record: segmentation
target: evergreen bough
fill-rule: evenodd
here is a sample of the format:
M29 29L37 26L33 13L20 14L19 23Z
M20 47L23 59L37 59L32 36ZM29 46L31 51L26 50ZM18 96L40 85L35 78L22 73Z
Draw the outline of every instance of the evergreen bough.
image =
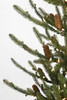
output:
M26 95L27 96L35 96L36 98L36 100L67 100L67 76L66 78L67 72L67 0L43 0L49 3L54 5L56 9L57 13L56 15L55 15L51 13L49 14L45 12L42 8L38 8L38 10L35 3L31 0L29 0L30 4L35 11L35 12L41 19L41 21L37 19L30 15L28 11L25 11L17 5L13 5L13 8L20 14L31 21L40 26L44 28L45 30L45 34L40 33L34 26L33 29L33 30L38 39L42 45L44 51L44 55L39 52L38 50L34 50L29 47L22 41L21 41L12 34L9 34L9 37L19 46L33 55L37 56L38 58L33 61L33 63L30 61L28 61L29 65L31 66L35 73L33 73L28 70L24 67L23 67L16 61L12 58L11 59L14 64L19 68L28 74L34 79L35 83L35 84L32 85L32 88L28 88L25 90L20 88L13 83L5 79L3 80L7 85L20 92ZM65 44L62 46L58 41L56 36L59 34L63 37L64 37ZM44 68L44 70L41 69L43 68L37 68L34 63L38 64L42 64ZM43 37L45 40L49 40L52 42L45 44L42 39ZM59 8L60 5L62 7L63 15L61 16ZM52 36L51 36L48 30L50 30L56 33ZM48 78L45 73L45 71L47 72L50 78L50 81ZM54 48L54 54L50 48L50 46ZM52 67L52 63L56 62L55 66ZM42 82L42 84L38 81L41 80ZM62 73L61 71L62 68Z

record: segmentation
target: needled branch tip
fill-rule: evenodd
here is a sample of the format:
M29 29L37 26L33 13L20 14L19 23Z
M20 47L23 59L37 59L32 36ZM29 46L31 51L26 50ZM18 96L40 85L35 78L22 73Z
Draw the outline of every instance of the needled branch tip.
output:
M35 27L33 27L33 30L40 43L41 43L43 47L42 47L44 54L44 55L40 53L41 52L36 49L33 49L31 48L22 41L16 37L16 36L11 33L9 35L10 39L14 42L19 46L25 50L29 53L33 55L39 57L33 61L34 62L28 61L28 62L34 72L32 72L24 67L15 60L12 57L11 60L15 66L23 71L29 75L33 78L35 82L32 86L32 90L31 88L27 88L26 90L19 87L12 82L9 81L5 79L3 81L5 84L18 91L26 95L27 97L27 95L31 96L35 96L36 98L36 100L67 100L67 81L66 77L67 71L66 65L67 66L67 34L66 35L67 31L67 0L43 0L51 4L55 5L55 7L57 14L49 13L49 14L45 12L42 8L38 8L34 2L32 1L34 0L29 0L29 2L31 6L34 10L37 15L41 20L38 19L31 15L30 12L24 10L24 9L17 5L13 5L13 8L22 16L38 25L45 29L45 34L40 33L38 29ZM57 34L63 35L65 38L65 45L63 46L60 44L57 38L57 35L53 34L55 35L50 34L50 31L55 32ZM64 15L62 17L58 6L63 6L63 13ZM44 71L42 68L36 66L34 63L39 64L40 64L44 67ZM44 43L44 39L49 40L50 40L50 43L46 43L46 40ZM51 48L48 46L52 46L53 47L51 50ZM52 50L53 49L54 51L52 53ZM55 66L52 64L55 63ZM48 76L48 77L46 76L47 74ZM41 93L42 91L43 93L43 94ZM47 42L49 42L48 40Z
M3 81L4 83L9 82L5 79L3 79Z
M13 86L14 86L12 82L11 82L6 79L4 79L3 82L7 85L12 87Z
M18 10L18 5L13 5L13 8L17 10Z
M17 5L13 5L13 8L17 7L15 6Z

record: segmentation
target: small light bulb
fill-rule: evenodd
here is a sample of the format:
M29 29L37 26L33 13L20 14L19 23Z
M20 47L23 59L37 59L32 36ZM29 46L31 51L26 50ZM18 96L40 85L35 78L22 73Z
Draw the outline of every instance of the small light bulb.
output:
M43 18L44 23L45 21L45 19Z
M67 98L63 98L62 100L67 100Z
M58 84L58 88L60 91L60 86Z
M62 30L63 31L64 31L63 27Z
M58 62L59 64L60 60L59 58L57 62Z
M64 1L67 3L67 0Z
M50 58L49 61L52 61L52 58Z
M64 73L67 74L67 72Z
M43 81L41 81L41 84L43 84Z
M61 99L64 100L65 100L65 98Z
M45 76L42 77L45 79Z
M53 69L50 71L53 72L55 70Z
M66 84L64 84L64 87L66 87Z
M59 51L58 47L57 49L56 47L56 51Z

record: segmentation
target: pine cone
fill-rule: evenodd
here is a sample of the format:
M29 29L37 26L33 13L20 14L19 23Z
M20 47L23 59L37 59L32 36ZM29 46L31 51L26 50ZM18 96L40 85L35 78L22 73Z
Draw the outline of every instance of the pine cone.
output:
M43 45L45 55L49 60L51 56L51 54L50 50L48 46L49 45Z
M35 92L35 93L40 92L37 86L34 84L32 87Z
M54 17L55 24L57 29L60 31L62 30L62 22L61 18L59 14L56 14Z

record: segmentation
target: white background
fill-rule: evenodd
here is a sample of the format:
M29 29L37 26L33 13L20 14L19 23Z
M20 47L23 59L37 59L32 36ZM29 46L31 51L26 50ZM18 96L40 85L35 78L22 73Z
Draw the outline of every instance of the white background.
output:
M32 97L25 97L24 94L18 92L5 85L3 82L3 79L7 79L13 82L14 83L18 86L25 89L28 87L30 87L31 88L34 83L33 79L27 74L24 73L24 72L17 68L15 66L11 61L10 59L11 57L13 58L21 64L21 65L29 70L31 70L31 69L27 62L29 60L33 60L35 57L30 54L15 44L11 41L8 35L10 33L12 33L21 40L26 41L23 43L25 43L31 47L33 49L38 49L42 54L43 52L41 44L39 44L39 42L35 36L33 31L32 28L34 26L35 26L41 31L39 32L44 32L44 29L38 26L37 26L33 23L24 18L20 15L13 9L13 5L16 4L23 8L24 9L29 11L31 15L36 17L37 18L38 18L35 14L33 9L31 7L28 1L29 0L0 0L0 100L34 100L34 98ZM42 0L34 0L34 2L38 5L36 6L44 8L46 12L50 13L54 13L54 14L56 13L53 5L50 5ZM60 39L61 43L63 43L62 39Z

